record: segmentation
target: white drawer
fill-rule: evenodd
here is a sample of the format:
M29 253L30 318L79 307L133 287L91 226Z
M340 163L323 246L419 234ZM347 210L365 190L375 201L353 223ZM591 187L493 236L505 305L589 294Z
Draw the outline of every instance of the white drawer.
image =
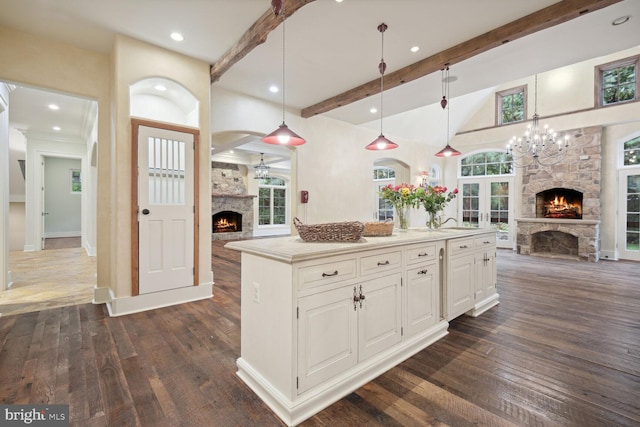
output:
M304 289L333 283L354 278L357 276L357 265L355 257L341 260L334 260L330 262L300 267L297 272L298 281L299 285L299 289Z
M448 242L449 248L449 255L463 254L474 249L475 245L475 238L471 237L467 238L452 239Z
M400 268L402 259L401 250L390 252L385 252L361 257L360 261L361 271L362 275L372 274Z
M426 244L422 244L408 247L406 251L407 255L407 264L409 265L417 263L424 261L429 261L435 259L437 254L437 245L434 243L430 243Z
M489 235L482 236L476 238L474 244L477 249L481 249L485 247L491 247L496 245L496 238L495 234L491 234Z

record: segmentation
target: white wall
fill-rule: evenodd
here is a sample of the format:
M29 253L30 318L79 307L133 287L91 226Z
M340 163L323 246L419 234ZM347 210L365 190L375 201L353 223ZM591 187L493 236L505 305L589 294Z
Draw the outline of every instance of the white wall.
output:
M409 166L410 183L418 185L420 172L429 169L431 163L439 161L434 156L436 149L418 141L401 138L385 132L385 136L399 144L399 149L378 152L365 150L365 146L379 135L379 131L359 127L337 120L320 116L303 120L296 111L286 111L285 120L291 129L306 139L306 144L295 148L292 158L292 215L297 216L306 224L353 220L368 221L374 220L375 203L373 185L373 173L374 161L382 159L395 159ZM219 88L214 85L212 89L212 111L211 115L212 133L232 131L266 135L282 123L282 111L280 106ZM424 214L419 211L411 212L411 226L424 225ZM299 198L299 190L309 190L309 203L301 204Z
M54 157L45 157L45 213L46 211L44 237L72 237L81 235L81 199L82 193L71 193L71 170L81 171L81 161L77 159L70 159Z
M9 98L8 90L4 84L0 84L0 215L0 291L5 289L10 285L9 258L8 254L9 248L8 234L9 224L9 116L8 108Z
M9 251L23 251L25 243L25 221L26 211L24 202L10 202L9 211L9 221L10 225L9 232Z

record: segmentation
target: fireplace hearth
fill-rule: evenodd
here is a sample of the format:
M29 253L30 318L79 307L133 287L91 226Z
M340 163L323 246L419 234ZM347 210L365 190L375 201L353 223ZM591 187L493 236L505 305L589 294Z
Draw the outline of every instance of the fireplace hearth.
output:
M522 175L522 202L521 217L517 219L517 253L525 255L566 258L596 262L600 259L601 183L601 174L602 148L601 141L602 131L601 127L595 126L571 131L575 139L571 144L572 148L562 163L551 166L536 164L524 168Z

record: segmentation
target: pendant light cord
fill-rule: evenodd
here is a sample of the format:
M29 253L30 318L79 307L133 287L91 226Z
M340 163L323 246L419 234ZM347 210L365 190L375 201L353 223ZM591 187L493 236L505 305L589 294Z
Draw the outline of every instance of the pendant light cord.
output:
M283 19L282 26L282 53L283 51L282 58L282 111L283 123L285 123L285 29L286 15L284 9L284 4L281 11Z
M384 82L384 75L386 67L384 60L384 31L387 29L385 24L380 24L385 26L385 27L379 27L381 34L381 61L379 65L379 70L381 75L381 79L380 88L381 86L380 95L380 134L383 135L383 104Z
M448 146L449 142L450 120L450 95L449 66L446 66L446 76L444 80L446 80L446 86L447 108L447 136L446 143Z

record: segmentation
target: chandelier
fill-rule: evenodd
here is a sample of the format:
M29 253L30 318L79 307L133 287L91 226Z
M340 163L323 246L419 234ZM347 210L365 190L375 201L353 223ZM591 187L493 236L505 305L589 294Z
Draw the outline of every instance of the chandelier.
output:
M264 179L269 178L269 166L266 166L263 159L263 154L265 153L260 153L261 157L260 162L257 166L254 166L254 179Z
M535 108L532 123L529 124L523 137L516 138L515 135L507 145L507 153L512 157L512 163L514 167L527 167L534 164L539 164L543 166L548 166L560 163L566 156L569 145L569 134L560 139L555 131L549 128L548 125L541 126L539 122L539 116L537 112L537 74L535 77Z

